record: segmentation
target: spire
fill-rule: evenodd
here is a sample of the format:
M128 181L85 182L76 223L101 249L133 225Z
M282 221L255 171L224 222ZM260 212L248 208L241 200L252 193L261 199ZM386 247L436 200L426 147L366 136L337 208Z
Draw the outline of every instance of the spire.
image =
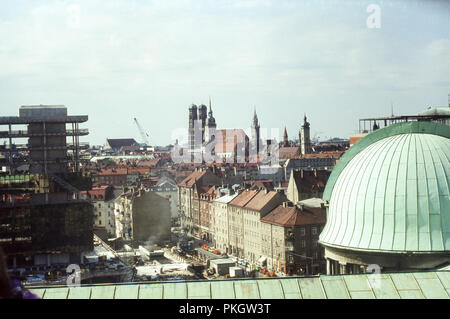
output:
M285 127L283 137L283 146L285 147L289 146L288 140L288 136L286 126Z
M209 114L208 112L209 117L212 117L213 112L212 111L211 103L211 99L209 96Z
M254 109L254 110L253 126L256 126L254 127L258 126L259 122L258 124L258 118L256 112L256 106Z

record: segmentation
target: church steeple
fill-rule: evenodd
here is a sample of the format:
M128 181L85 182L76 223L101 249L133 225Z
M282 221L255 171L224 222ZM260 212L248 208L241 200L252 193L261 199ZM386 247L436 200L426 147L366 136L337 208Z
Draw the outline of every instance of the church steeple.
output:
M283 137L283 147L287 147L289 146L288 137L287 130L285 126Z
M255 156L256 154L258 158L261 144L260 146L260 127L258 119L256 112L256 106L254 110L254 115L252 124L251 129L251 134L252 142L254 146Z
M211 119L213 113L212 110L211 103L211 99L209 96L209 110L208 114Z
M206 124L205 133L205 142L208 142L215 138L216 130L216 124L214 116L213 118L213 113L211 103L211 98L209 98L209 109L208 116Z
M255 127L259 127L259 124L257 115L256 111L256 107L255 106L254 113L253 122L252 126Z

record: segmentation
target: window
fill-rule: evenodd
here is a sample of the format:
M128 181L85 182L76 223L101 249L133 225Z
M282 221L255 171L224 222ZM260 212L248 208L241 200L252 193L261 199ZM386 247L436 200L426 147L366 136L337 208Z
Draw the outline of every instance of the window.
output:
M312 231L312 235L317 235L317 227L313 226L311 230Z
M300 229L300 234L301 236L305 236L306 232L304 227L303 227L301 228Z

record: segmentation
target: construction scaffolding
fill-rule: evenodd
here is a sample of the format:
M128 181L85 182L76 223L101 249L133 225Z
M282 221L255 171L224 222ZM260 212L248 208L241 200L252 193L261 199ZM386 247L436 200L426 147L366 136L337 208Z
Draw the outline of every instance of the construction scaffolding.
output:
M57 260L80 263L80 254L84 251L93 249L93 211L92 204L79 192L91 189L92 183L89 174L80 171L80 150L89 146L85 143L80 143L79 137L88 134L88 129L79 129L79 123L87 122L88 116L68 116L66 106L21 106L17 117L0 117L0 125L8 125L8 130L0 130L0 138L7 139L9 143L0 147L0 152L5 155L3 170L0 174L0 245L7 255L10 266L36 263L45 254L66 256ZM14 143L15 139L28 138L27 143ZM27 125L26 129L13 129L14 125ZM67 138L71 138L71 143L67 143ZM41 256L35 260L36 255ZM67 125L72 126L68 130Z

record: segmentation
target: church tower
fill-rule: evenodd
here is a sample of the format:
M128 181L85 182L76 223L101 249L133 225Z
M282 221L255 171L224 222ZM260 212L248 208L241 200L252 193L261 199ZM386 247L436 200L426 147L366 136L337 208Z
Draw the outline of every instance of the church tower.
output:
M202 104L198 107L198 120L201 120L201 125L202 139L201 143L203 144L205 141L205 130L207 118L207 109L206 105Z
M284 147L288 147L289 146L288 137L287 130L285 126L283 137L283 142L282 146Z
M213 114L211 104L211 98L209 101L209 109L208 116L205 129L205 143L207 143L214 139L215 139L216 129L216 124L215 119L213 116Z
M302 155L311 153L310 133L310 124L307 120L306 114L305 114L303 123L301 126L300 136L300 141L301 151Z
M251 136L253 143L254 147L256 147L256 154L259 154L260 148L260 126L258 120L257 113L256 115L256 110L255 108L254 115L254 116L251 128Z
M189 121L188 138L189 150L193 151L195 147L195 124L198 119L197 112L197 106L193 103L189 108Z

